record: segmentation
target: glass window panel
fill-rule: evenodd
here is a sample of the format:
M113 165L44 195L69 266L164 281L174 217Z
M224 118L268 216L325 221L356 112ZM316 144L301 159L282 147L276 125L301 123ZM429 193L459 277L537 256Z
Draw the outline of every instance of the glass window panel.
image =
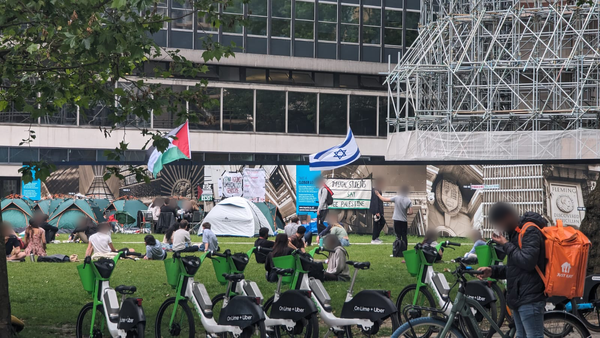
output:
M387 118L387 97L379 97L379 136L382 137L386 137L388 132L389 126L386 120Z
M172 22L171 20L172 29L187 30L193 30L193 15L192 11L188 10L172 9L171 14Z
M278 159L278 155L276 154L255 154L255 160L258 161L277 161Z
M256 111L257 121L256 130L260 132L277 132L281 133L285 132L285 92L281 91L276 91L256 90L256 103L257 101Z
M402 45L402 29L390 29L386 28L384 31L384 40L385 44L394 45Z
M267 1L265 0L250 0L248 4L248 14L251 15L262 15L266 16L267 14Z
M243 89L224 89L223 94L223 130L248 131L253 131L253 112L254 96L253 90Z
M290 37L290 20L286 19L272 19L272 36L281 37Z
M407 29L406 32L406 46L409 47L411 46L413 42L417 39L418 35L418 31L414 30L411 30Z
M223 14L225 15L222 15L222 22L223 32L226 33L242 33L242 26L243 28L241 21L243 16Z
M363 75L360 77L361 83L361 87L365 88L374 89L385 89L385 87L381 84L384 82L381 82L379 77L375 76L367 76Z
M293 80L295 84L310 85L314 85L314 81L312 77L312 73L311 72L307 72L293 71L292 76Z
M229 154L227 153L206 153L205 156L205 160L208 161L222 161L224 162L229 161Z
M418 29L418 26L420 14L419 12L411 12L407 11L406 14L406 28L411 29Z
M254 159L254 157L252 153L231 153L230 156L230 161L253 161Z
M8 149L8 147L0 147L0 162L4 163L9 162ZM4 196L6 195L1 195Z
M9 123L37 123L37 119L35 120L31 118L31 112L24 112L22 108L20 109L17 108L14 103L11 103L6 109L5 111L0 111L0 122ZM29 104L33 104L33 101L27 100Z
M265 69L261 69L247 68L246 71L246 81L249 82L266 82L266 71Z
M137 162L144 161L146 156L146 152L144 151L132 150L128 150L124 152L124 158L126 161Z
M192 5L191 1L181 0L172 0L171 3L171 7L173 8L192 9ZM166 6L166 1L165 4Z
M402 11L386 10L385 11L386 18L386 22L385 26L388 27L393 27L398 28L402 27Z
M341 41L343 42L358 43L358 38L359 34L358 25L348 25L342 24L341 27Z
M25 146L24 147L14 148L10 148L10 162L15 163L38 161L38 148L33 148Z
M297 154L282 154L278 156L281 161L302 161L303 159L303 155Z
M239 68L237 67L233 67L219 66L219 79L222 81L233 81L237 82L240 81Z
M316 134L316 113L317 95L314 93L304 93L288 92L288 133L301 133Z
M109 117L114 114L111 109L102 103L97 103L94 107L87 109L80 109L80 125L84 125L86 124L96 126L111 126L112 124Z
M327 87L333 87L334 85L334 75L329 73L315 73L315 82L316 86Z
M305 2L297 1L296 4L296 18L299 19L314 20L314 2Z
M69 149L69 162L89 162L96 161L96 151L94 150L83 150L79 149L73 150Z
M56 163L61 162L66 162L68 159L67 153L68 153L67 149L40 149L40 159L43 160L50 162Z
M161 128L170 129L178 126L180 123L177 122L177 118L186 111L186 102L184 101L176 100L175 97L172 97L166 105L162 107L162 110L156 110L152 113L154 113L153 124L154 128ZM171 86L171 90L175 93L180 93L186 90L186 86L173 85L175 86ZM162 86L165 87L170 87L168 86Z
M282 71L270 70L269 73L269 82L278 83L291 83L291 79L288 71Z
M356 75L340 74L339 77L339 86L343 88L358 88L358 76Z
M223 12L229 13L233 13L242 14L243 12L243 1L241 0L229 0L231 1L227 1L222 4L223 8Z
M366 27L366 25L363 29L363 43L370 44L380 44L380 28L374 27Z
M311 21L300 21L296 20L295 23L295 38L302 39L314 39L314 23Z
M321 3L320 1L318 4L318 9L319 21L333 22L337 22L337 4Z
M272 16L274 17L287 18L291 18L291 1L289 0L272 0Z
M363 24L368 25L374 25L378 26L381 25L381 9L369 8L363 8Z
M359 23L359 7L357 6L348 6L342 5L341 10L341 17L340 21L343 23Z
M319 107L319 133L324 134L345 135L347 131L347 95L325 94L320 94Z
M197 16L197 30L200 31L214 31L216 30L212 25L210 21L209 23L205 15L200 14L198 15Z
M247 28L248 34L265 36L267 31L267 18L265 17L252 17L252 16L248 18Z
M71 125L77 125L77 107L74 105L65 105L58 110L58 111L51 115L45 115L41 117L41 124L48 124Z
M220 100L221 88L206 88L204 91L205 96L201 94L197 100L190 100L189 105L190 121L190 129L205 130L220 130Z
M377 111L376 107L377 101L377 97L371 96L356 96L352 95L350 98L350 125L354 134L357 135L362 135L375 136L377 127L376 119L377 117Z
M319 23L318 26L318 34L319 40L330 41L336 41L336 24L334 23Z

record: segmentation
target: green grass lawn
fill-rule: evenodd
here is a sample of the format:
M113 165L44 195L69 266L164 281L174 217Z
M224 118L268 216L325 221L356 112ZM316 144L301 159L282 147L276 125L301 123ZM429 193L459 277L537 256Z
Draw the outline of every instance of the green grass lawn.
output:
M91 295L83 290L76 268L79 263L30 263L28 257L25 263L8 263L8 270L12 313L26 322L26 328L19 336L24 337L74 337L76 318L82 306L91 301ZM350 240L353 244L347 249L351 259L357 261L371 261L371 269L359 272L354 292L364 289L378 289L391 290L394 301L404 286L415 282L399 259L390 257L394 236L382 236L384 245L370 245L370 236L351 235ZM143 305L147 318L147 336L154 336L153 327L156 314L161 303L173 294L173 290L166 282L166 276L163 261L141 261L120 260L111 278L112 288L122 284L136 286L138 290L136 296L144 299ZM245 272L246 278L257 282L266 300L273 295L276 285L266 282L264 268L252 258ZM224 287L217 282L212 265L206 261L195 277L196 281L204 283L211 297L224 291ZM325 286L332 299L332 305L339 315L350 282L326 282ZM116 248L130 247L139 252L144 252L143 235L126 235L118 234L113 236L113 241ZM69 243L48 244L48 254L78 254L81 261L84 257L86 245ZM221 250L229 249L233 252L245 252L252 247L254 239L220 237ZM452 239L452 241L466 243L455 251L447 250L444 259L448 260L462 255L472 247L466 239ZM449 263L440 263L435 265L436 271L442 271L446 267L452 268L455 264ZM412 236L408 242L415 243L421 240ZM453 277L448 273L447 278L450 283L454 281ZM380 333L381 337L389 335L389 331ZM197 236L193 236L192 241L199 241ZM67 239L62 235L60 240Z

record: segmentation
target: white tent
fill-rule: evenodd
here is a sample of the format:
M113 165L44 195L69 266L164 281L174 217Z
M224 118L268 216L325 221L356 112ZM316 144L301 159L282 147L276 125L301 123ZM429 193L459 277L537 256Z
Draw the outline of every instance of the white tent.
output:
M261 227L265 227L269 229L269 234L274 234L267 219L257 206L253 202L241 197L230 197L217 204L205 217L204 222L209 222L211 225L211 230L218 236L229 236L252 237L258 234Z

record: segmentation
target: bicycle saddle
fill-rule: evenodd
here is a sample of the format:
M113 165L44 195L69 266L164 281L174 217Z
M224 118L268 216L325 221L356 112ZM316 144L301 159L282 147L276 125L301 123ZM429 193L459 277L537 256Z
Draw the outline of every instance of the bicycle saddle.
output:
M347 261L347 264L349 264L353 266L357 269L363 270L371 268L370 267L370 262L361 262Z
M136 286L130 286L120 285L115 288L115 291L123 295L136 293L137 289Z
M294 270L290 268L291 269L283 269L275 267L273 267L272 270L278 275L284 276L293 274L294 272Z
M234 282L238 282L244 279L244 274L224 274L222 275L226 280Z

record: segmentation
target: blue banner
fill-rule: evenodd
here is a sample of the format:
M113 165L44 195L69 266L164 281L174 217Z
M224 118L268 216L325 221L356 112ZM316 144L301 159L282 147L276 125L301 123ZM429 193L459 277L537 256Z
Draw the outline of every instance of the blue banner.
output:
M315 184L315 178L319 176L322 172L318 171L310 171L309 165L296 165L296 195L297 215L310 215L311 218L316 218L317 214L318 200L318 189Z
M39 179L35 179L35 175L34 174L34 179L32 182L25 184L27 183L22 182L21 195L25 198L36 201L41 199L41 182Z

